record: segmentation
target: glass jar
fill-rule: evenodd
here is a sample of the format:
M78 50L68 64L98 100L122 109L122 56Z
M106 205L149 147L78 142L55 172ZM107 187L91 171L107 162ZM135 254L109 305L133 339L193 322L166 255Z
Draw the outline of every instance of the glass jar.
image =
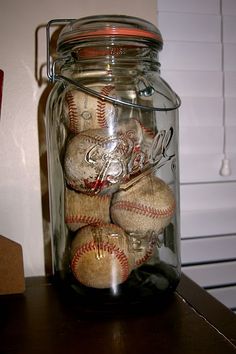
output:
M180 279L179 183L178 150L178 116L179 98L161 77L158 56L163 44L160 32L154 25L142 19L127 16L106 15L88 17L77 20L51 20L47 26L48 42L48 77L55 83L48 100L46 113L51 226L52 230L54 275L63 284L72 288L82 302L103 304L128 303L147 303L174 291ZM50 27L64 22L66 24L60 33L57 43L57 57L50 57Z

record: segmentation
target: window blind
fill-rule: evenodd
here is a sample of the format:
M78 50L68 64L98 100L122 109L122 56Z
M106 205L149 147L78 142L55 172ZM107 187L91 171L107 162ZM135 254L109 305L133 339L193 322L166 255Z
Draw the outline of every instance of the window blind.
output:
M198 0L158 0L157 5L158 26L163 36L164 46L160 54L161 74L178 94L181 98L182 104L180 111L180 175L182 259L183 271L221 301L232 310L236 310L236 59L236 1L232 0ZM225 150L230 161L231 171L230 176L220 176L220 170Z

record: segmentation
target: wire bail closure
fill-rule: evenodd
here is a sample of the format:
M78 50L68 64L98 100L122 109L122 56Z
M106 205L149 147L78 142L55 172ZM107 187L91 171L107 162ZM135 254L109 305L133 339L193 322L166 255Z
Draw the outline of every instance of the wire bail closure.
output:
M46 38L47 48L46 46L47 54L47 76L50 82L54 82L55 80L55 62L52 63L51 60L50 49L51 31L51 27L54 25L65 25L73 21L75 21L75 19L53 19L48 22L46 28Z
M59 75L55 73L55 67L56 61L51 60L50 48L51 32L51 26L56 25L66 25L77 19L55 19L50 21L49 21L46 27L47 52L47 76L50 82L60 81L64 81L68 83L73 85L81 91L87 94L92 96L112 103L117 105L121 105L143 110L150 111L156 111L165 112L174 110L178 109L181 105L181 100L179 96L174 92L176 99L176 105L172 107L168 107L163 108L157 107L153 107L132 103L128 101L124 100L120 100L116 98L106 95L100 93L85 86L81 83L77 81L71 79L63 75ZM161 92L157 92L161 95L164 96ZM154 88L152 89L157 91Z

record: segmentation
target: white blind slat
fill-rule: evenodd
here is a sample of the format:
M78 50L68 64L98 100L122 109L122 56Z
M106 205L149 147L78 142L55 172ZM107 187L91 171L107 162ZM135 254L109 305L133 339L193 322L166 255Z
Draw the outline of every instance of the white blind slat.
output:
M183 264L189 264L202 262L217 261L231 259L235 259L236 239L236 235L231 235L233 236L213 237L200 239L184 240L181 243L182 260Z
M236 44L234 43L225 43L224 46L224 59L225 71L236 71L236 59L235 61L236 55Z
M222 126L223 99L220 97L189 97L181 96L182 105L181 106L179 112L180 127L188 126L193 128L201 126L201 127L208 126ZM228 105L228 110L230 110L232 119L233 121L233 114L236 110L236 100L231 99Z
M213 126L200 127L180 127L180 153L184 153L186 151L190 154L219 154L222 152L223 142L223 127ZM236 126L228 126L226 129L227 139L226 143L227 148L227 152L232 153L236 153Z
M226 124L231 126L236 125L236 97L226 97Z
M190 13L188 12L197 13L205 13L214 14L212 13L218 14L218 3L214 0L179 0L172 1L164 0L158 0L158 7L159 11L181 12L185 12Z
M182 41L207 42L216 43L220 42L220 15L183 13L161 12L159 17L158 24L165 42L167 40Z
M227 126L226 130L227 138L226 144L226 148L228 152L236 153L236 126Z
M220 183L207 184L185 185L181 186L181 192L182 210L200 210L230 208L236 208L236 182L232 183L228 183L224 184Z
M222 97L222 76L221 72L216 71L212 72L208 71L209 72L203 71L205 72L199 71L166 71L162 70L162 76L172 87L180 96L192 97L196 96L199 97Z
M223 140L223 127L203 127L180 127L180 153L184 153L186 151L190 154L219 154L222 152ZM236 138L236 133L235 137Z
M224 15L223 18L223 39L225 43L236 43L236 27L235 14L234 16L230 15Z
M160 52L160 61L162 64L162 70L192 70L213 71L220 70L221 66L221 47L220 43L208 43L198 42L168 41L164 41L164 48L162 52ZM175 58L175 60L172 59Z
M216 298L226 306L230 308L235 308L236 306L236 286L229 287L220 289L209 290L209 293Z
M235 232L236 228L236 208L230 208L226 209L212 209L214 210L207 209L188 211L181 211L181 233L182 239L188 237L193 238L197 236L198 237L209 235L215 235L230 234ZM233 249L234 256L236 256L236 248ZM231 247L229 245L225 247Z
M236 283L236 261L232 262L218 263L194 266L184 267L183 272L188 276L196 282L202 287L206 287L229 284Z
M223 10L223 14L228 15L236 15L236 11L235 0L224 0L222 4Z
M229 97L236 97L236 71L234 72L225 72L225 95Z
M180 157L180 179L181 183L194 183L213 182L217 182L236 181L236 154L229 153L228 156L230 160L231 164L231 175L225 177L221 176L219 172L222 162L223 154L208 154L204 153L200 154L194 154L182 153Z

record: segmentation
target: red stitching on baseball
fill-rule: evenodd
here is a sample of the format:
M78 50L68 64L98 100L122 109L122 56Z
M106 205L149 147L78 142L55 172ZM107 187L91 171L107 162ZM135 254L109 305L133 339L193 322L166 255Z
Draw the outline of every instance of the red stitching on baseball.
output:
M95 242L94 241L90 241L78 247L72 260L71 265L72 270L75 274L75 268L81 257L85 254L92 251L97 251L99 246L99 250L108 252L110 255L114 254L119 262L121 266L121 271L122 281L126 280L129 274L129 265L127 257L123 251L118 248L115 244L111 244L107 242L99 242L99 245Z
M138 214L153 218L167 217L172 215L174 211L175 207L175 203L174 202L172 206L165 208L161 209L157 209L147 206L133 202L127 201L119 201L115 203L114 202L113 208L118 209L120 209L128 211L133 211Z
M72 130L75 134L77 131L77 121L78 123L77 116L77 109L75 101L74 103L74 98L71 92L67 92L65 98L66 96L66 101L68 105L69 124L70 126L71 132Z
M135 118L133 119L136 120L139 124L144 132L148 134L147 135L151 138L154 138L155 136L154 130L153 132L151 129L150 129L146 127L141 123L139 119Z
M88 135L85 133L81 133L83 134L79 134L78 133L77 138L80 138L82 136L86 142L91 143L97 143L101 144L101 146L105 145L108 141L109 143L109 137L105 137L97 135L91 136L92 135Z
M68 224L81 223L91 225L100 225L104 224L104 220L103 222L101 219L90 216L80 215L69 215L65 217L65 222Z
M108 126L106 119L106 109L105 111L106 106L106 102L104 99L100 98L99 98L97 102L97 107L96 111L97 117L98 122L101 128L107 128ZM102 88L101 93L102 94L108 96L110 92L114 89L114 86L106 86Z
M97 144L101 147L106 148L106 145L108 145L108 152L109 150L109 144L113 142L117 143L116 144L115 149L113 146L114 151L123 155L127 155L130 150L131 150L130 145L126 144L126 140L124 140L125 136L125 134L121 134L115 137L113 136L106 136L106 137L98 135L90 136L90 135L86 133L82 133L77 135L77 138L83 137L85 141L86 142L90 144L91 143Z
M157 238L153 237L145 254L145 255L136 261L136 265L139 266L146 262L146 261L152 256L154 247L156 244L156 239Z

